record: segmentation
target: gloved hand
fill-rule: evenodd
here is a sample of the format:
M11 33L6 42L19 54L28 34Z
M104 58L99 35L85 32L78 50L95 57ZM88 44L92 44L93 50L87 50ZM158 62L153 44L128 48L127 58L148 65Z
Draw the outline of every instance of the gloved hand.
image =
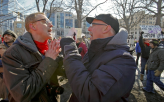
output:
M140 34L141 34L141 37L144 33L142 30Z
M145 70L149 70L147 68L147 63L145 66Z
M158 77L159 76L161 75L162 71L156 70L154 72L155 74L154 75Z
M63 37L60 41L60 45L62 49L63 56L65 56L64 49L65 51L64 47L65 45L69 45L75 48L76 49L77 49L76 42L72 39L74 38L68 37L64 38Z

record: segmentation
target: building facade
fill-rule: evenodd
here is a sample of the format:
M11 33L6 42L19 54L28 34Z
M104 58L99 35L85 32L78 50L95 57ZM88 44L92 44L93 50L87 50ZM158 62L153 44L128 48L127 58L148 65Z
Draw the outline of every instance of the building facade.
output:
M53 30L52 28L53 37L54 35L57 39L60 35L62 37L66 36L71 28L78 28L77 21L77 17L70 12L65 11L64 12L62 8L58 8L52 7L51 10L52 10L50 14L50 10L46 10L46 12L45 13L52 23L53 25ZM86 20L83 20L82 25L82 33L87 34L85 35L90 34L86 31L88 31L88 27L91 25L87 23Z
M21 7L17 0L0 0L0 34L3 34L3 32L9 29L10 30L15 31L14 28L14 22L17 21L23 21L23 17L24 18L22 13L19 12L23 12L21 11L25 9Z
M145 16L133 27L132 27L128 33L128 37L127 42L130 46L130 47L134 47L135 45L135 41L136 43L139 39L140 34L141 30L140 26L143 25L155 25L156 21L156 17L155 17L152 15L146 15L144 11ZM141 12L140 12L136 14L135 14L133 18L134 22L138 19L139 16L137 15L140 15ZM164 18L161 18L161 29L164 30ZM120 23L124 25L124 21L121 19L119 19L119 23Z

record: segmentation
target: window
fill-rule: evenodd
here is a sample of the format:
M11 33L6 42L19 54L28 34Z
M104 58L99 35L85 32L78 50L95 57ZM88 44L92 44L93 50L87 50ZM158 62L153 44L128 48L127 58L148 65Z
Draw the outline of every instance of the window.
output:
M22 28L22 24L21 23L17 23L17 28Z
M71 17L72 15L69 13L65 13L65 16L67 16Z
M137 34L137 32L134 33Z
M57 28L64 28L64 13L58 13L57 16Z
M72 28L73 26L73 19L65 19L65 28Z

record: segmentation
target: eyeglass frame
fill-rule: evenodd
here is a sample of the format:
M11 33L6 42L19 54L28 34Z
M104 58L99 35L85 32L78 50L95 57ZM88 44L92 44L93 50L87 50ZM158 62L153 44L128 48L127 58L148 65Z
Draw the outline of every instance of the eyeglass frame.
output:
M94 26L94 24L97 25L102 25L109 26L107 24L103 24L97 23L91 23L91 28L93 24Z
M39 19L41 20L37 20L32 23L34 23L40 21L45 20L46 25L47 24L51 23L52 25L52 22L50 20L46 19Z

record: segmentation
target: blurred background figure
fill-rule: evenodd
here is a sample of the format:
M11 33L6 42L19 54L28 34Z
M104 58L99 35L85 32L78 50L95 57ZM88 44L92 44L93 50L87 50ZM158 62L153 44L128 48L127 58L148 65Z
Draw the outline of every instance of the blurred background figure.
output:
M143 39L142 34L144 34L144 32L141 32L141 34L139 40L139 44L141 48L141 71L140 80L143 81L143 79L145 71L145 65L149 57L150 52L150 48L149 44L150 40L148 39Z
M138 65L138 61L140 56L141 56L141 49L139 45L139 42L137 41L135 50L136 50L137 57L136 61L136 65Z
M82 38L77 38L76 43L78 48L82 47L80 48L82 48L81 52L78 52L81 54L82 58L83 58L87 51L88 51L87 46L83 43Z
M86 37L84 33L82 36L82 40L83 40L87 48L89 48L90 44L90 43Z
M154 39L154 41L153 39L150 43L150 48L151 46L152 50L146 65L145 68L148 70L147 77L146 87L143 88L144 91L152 93L156 93L154 91L153 82L161 89L164 91L164 84L160 81L160 77L162 72L164 69L164 49L162 47L158 47L159 45L159 41Z
M14 32L10 30L6 30L3 34L1 40L2 38L2 43L0 45L0 57L2 57L4 52L11 46L17 37L17 36ZM0 58L0 98L7 99L8 95L7 92L8 94L7 89L4 82L3 81L3 69L2 62L2 58Z

